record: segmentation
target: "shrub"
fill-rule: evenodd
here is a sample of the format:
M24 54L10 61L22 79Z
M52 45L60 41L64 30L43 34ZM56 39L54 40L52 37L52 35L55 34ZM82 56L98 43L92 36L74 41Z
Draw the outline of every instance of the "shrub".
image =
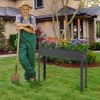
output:
M38 51L38 44L45 38L42 36L43 32L42 32L40 27L37 27L37 30L35 31L36 33L36 42L37 40L36 48Z
M100 42L94 42L96 43L92 43L88 46L90 46L90 50L100 50Z
M3 33L5 32L5 26L4 28L5 23L3 19L3 18L0 17L0 49L5 49L3 48L4 46L4 37Z
M95 63L96 59L96 55L95 52L91 51L88 51L87 56L87 62L90 63Z
M0 45L0 51L3 51L4 50L4 46Z
M10 48L14 48L11 50L16 50L15 39L16 41L16 34L11 34L9 40L9 42Z

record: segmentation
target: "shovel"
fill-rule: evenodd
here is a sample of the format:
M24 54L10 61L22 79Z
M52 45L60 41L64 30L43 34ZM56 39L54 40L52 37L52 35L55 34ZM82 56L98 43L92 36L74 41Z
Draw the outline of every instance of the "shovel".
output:
M18 38L17 49L16 60L15 71L16 72L11 75L11 82L17 84L15 83L19 83L20 77L18 73L18 69L19 61L19 50L20 38L20 29L18 32Z

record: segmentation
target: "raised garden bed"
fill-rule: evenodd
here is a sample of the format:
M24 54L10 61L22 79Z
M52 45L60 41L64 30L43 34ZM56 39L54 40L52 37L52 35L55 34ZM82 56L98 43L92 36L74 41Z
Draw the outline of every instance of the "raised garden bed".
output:
M46 79L46 57L49 56L58 58L62 58L67 59L80 61L80 91L82 92L84 88L84 82L85 84L86 89L87 87L87 61L86 60L87 56L87 52L75 51L71 51L63 49L57 48L58 49L54 48L55 49L51 48L39 47L39 49L38 54L39 52L38 57L38 80L40 80L40 55L44 56L43 57L43 79ZM85 81L84 78L84 73L85 75ZM84 71L84 67L85 69L85 74Z

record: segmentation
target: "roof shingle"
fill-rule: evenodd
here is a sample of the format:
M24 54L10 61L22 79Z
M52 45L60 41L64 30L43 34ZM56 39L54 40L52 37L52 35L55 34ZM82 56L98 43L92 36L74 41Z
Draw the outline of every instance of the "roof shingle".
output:
M17 8L7 7L0 7L0 16L4 17L8 16L9 17L14 17L18 14L20 14L20 12Z

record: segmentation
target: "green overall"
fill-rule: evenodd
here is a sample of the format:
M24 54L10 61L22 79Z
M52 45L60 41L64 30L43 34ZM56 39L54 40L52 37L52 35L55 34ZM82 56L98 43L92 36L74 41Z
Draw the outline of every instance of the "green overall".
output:
M19 55L19 59L20 63L24 69L25 70L25 74L23 75L25 75L25 79L28 80L31 78L32 78L36 77L35 66L35 56L36 42L36 35L34 33L30 33L26 31L22 30L21 29L20 36L20 42Z

